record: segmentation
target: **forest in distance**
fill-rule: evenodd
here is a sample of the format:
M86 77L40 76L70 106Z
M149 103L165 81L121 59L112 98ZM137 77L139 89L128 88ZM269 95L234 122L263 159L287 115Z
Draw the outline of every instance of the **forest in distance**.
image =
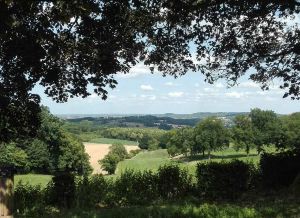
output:
M168 130L175 128L191 126L195 125L201 120L208 117L217 117L222 118L227 126L232 125L234 117L238 115L249 114L246 112L218 112L214 113L200 112L199 113L187 114L173 114L169 113L165 114L149 115L104 115L68 115L56 115L59 117L74 125L78 124L82 126L87 125L96 127L98 125L110 127L153 127L161 129Z

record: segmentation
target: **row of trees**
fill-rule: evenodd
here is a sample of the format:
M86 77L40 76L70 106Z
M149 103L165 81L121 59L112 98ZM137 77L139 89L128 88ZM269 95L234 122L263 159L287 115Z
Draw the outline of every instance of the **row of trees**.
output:
M204 155L206 151L210 159L211 151L219 150L229 146L230 142L238 150L243 148L248 155L251 148L256 148L258 153L263 152L263 146L273 145L278 149L293 149L300 148L300 113L296 113L286 116L278 116L272 111L257 109L252 109L248 115L239 115L234 118L234 126L230 128L226 128L222 119L214 117L207 118L198 123L194 128L184 128L170 131L165 134L163 138L163 143L166 144L169 155L174 156L179 154L192 155L201 153Z
M124 128L120 127L108 128L104 128L100 126L96 131L90 132L79 132L78 134L79 138L83 141L89 141L93 139L101 137L125 140L134 141L138 142L139 145L141 149L152 149L150 150L157 149L158 147L162 147L166 146L161 144L161 139L167 131L155 128ZM64 126L68 132L69 131L74 132L68 128L69 127Z
M62 171L72 172L79 174L88 174L92 171L89 162L89 156L85 152L83 144L73 135L67 132L62 128L63 124L61 120L51 114L50 113L47 108L43 107L40 113L41 121L41 127L38 129L37 134L34 138L24 138L18 139L11 143L7 144L0 144L0 165L14 168L19 171L24 172L47 173L64 172Z

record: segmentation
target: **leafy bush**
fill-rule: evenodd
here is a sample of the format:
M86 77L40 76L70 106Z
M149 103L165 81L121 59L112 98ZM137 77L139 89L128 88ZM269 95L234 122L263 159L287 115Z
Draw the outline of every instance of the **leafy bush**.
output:
M181 169L178 165L174 164L169 164L171 165L167 165L161 166L158 170L158 177L157 184L159 193L161 197L167 199L171 199L178 198L186 196L191 189L192 187L192 179L191 177L185 169Z
M131 150L128 154L127 159L131 159L132 158L141 152L143 150L138 149L136 150Z
M59 173L55 175L52 179L52 183L49 184L47 188L48 190L48 200L50 204L60 207L66 208L70 208L74 203L76 186L75 185L75 178L73 174L65 172L61 173Z
M125 159L128 155L127 151L124 145L120 143L115 143L111 145L110 148L110 152L117 155L121 160Z
M288 151L284 152L275 154L268 154L266 153L262 154L260 161L260 166L263 184L266 188L279 188L291 185L296 177L300 172L300 151Z
M99 164L101 164L101 168L106 171L109 173L107 174L114 174L115 171L118 163L119 162L122 160L117 155L112 153L108 153L103 159L99 161Z
M152 202L158 198L158 192L157 175L149 171L144 171L142 172L138 171L126 170L116 179L113 190L115 197L115 201L120 205L139 205L148 204Z
M99 160L99 164L101 164L101 168L106 171L110 174L114 174L115 171L118 163L128 157L128 154L126 149L124 145L119 143L117 143L110 146L110 150L108 154L101 160Z
M76 207L81 208L94 208L103 201L107 193L108 189L108 180L105 179L103 175L92 175L90 178L86 177L81 178L77 181L76 192Z
M251 181L251 176L254 169L252 165L243 162L238 160L235 160L231 162L222 162L218 163L216 162L202 163L198 163L197 168L196 174L198 182L198 190L202 196L215 199L218 198L225 198L232 199L238 197L242 193L248 189Z
M14 192L14 201L15 209L18 213L23 214L33 213L33 211L37 212L37 211L42 209L46 204L45 199L45 191L39 186L32 186L28 184L26 184L19 182L16 186Z

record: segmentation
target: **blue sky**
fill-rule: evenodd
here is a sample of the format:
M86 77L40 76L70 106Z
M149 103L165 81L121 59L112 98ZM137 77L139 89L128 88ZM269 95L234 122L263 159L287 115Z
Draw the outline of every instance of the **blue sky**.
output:
M290 100L290 98L282 99L284 91L279 89L278 83L274 82L269 91L262 91L258 85L250 81L245 77L241 78L239 86L232 88L227 88L225 81L219 81L213 85L208 84L204 82L204 77L199 73L187 73L186 75L176 79L170 76L164 77L159 73L151 74L148 68L142 64L138 64L128 75L117 75L117 80L120 84L113 90L109 90L109 97L105 102L99 97L94 94L85 99L79 98L71 99L66 103L56 103L43 94L44 89L38 86L32 91L41 95L42 99L42 104L48 106L53 114L144 114L167 113L184 113L207 112L244 112L256 107L266 109L285 114L300 111L300 101ZM300 25L300 14L295 14L289 18L284 18L288 26ZM195 53L195 47L191 45L191 53Z
M250 111L251 108L260 107L258 108L273 110L278 113L290 113L300 111L300 101L293 101L288 98L282 99L283 92L276 83L273 84L270 91L262 91L257 84L252 82L245 77L240 80L239 86L227 89L225 81L219 81L213 85L208 84L204 82L204 77L199 73L188 73L184 76L175 79L171 76L163 77L160 73L151 74L149 69L140 64L132 69L130 73L125 75L117 75L118 87L109 91L108 99L104 101L99 97L94 94L85 99L79 98L70 99L67 103L56 103L44 95L42 87L35 87L34 92L42 95L42 104L48 106L53 114L144 114L167 113L184 113L207 112L231 112Z

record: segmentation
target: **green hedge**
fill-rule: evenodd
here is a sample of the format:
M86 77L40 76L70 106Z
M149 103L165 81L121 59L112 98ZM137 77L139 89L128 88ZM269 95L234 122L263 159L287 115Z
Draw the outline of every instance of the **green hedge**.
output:
M243 192L247 191L250 185L251 180L251 176L254 171L254 167L250 164L248 164L238 160L235 160L231 162L221 162L219 163L215 162L203 163L198 163L196 173L198 185L198 194L202 197L216 199L221 198L232 199L240 196Z
M300 172L300 151L288 151L284 152L275 154L268 154L266 153L262 154L260 162L260 167L263 184L265 188L273 188L277 189L279 188L286 187L292 184L296 177Z

